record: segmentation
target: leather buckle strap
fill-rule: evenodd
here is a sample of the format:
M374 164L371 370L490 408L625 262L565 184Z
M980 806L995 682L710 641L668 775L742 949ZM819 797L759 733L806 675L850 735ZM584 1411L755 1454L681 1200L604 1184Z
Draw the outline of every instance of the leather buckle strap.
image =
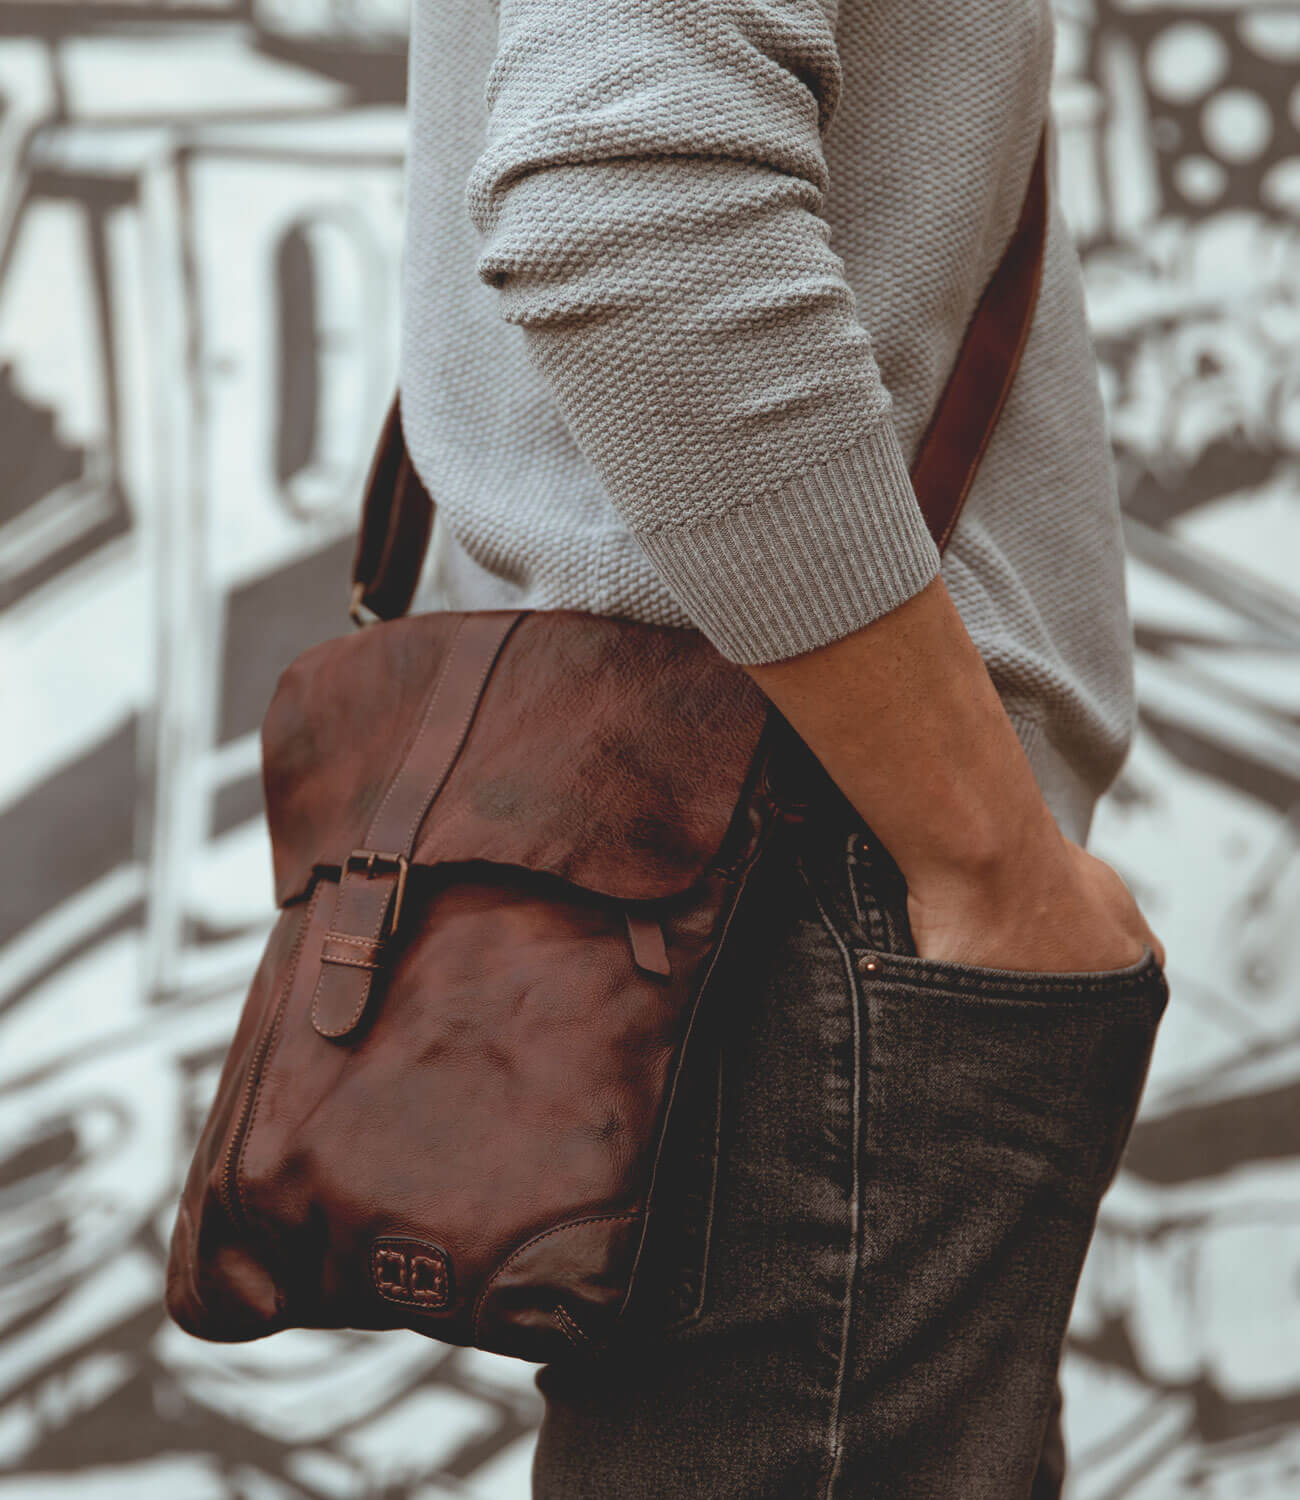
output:
M396 873L396 882L388 915L388 935L395 934L399 926L409 870L409 861L406 855L401 853L386 853L368 850L354 850L348 857L346 869L355 869L359 864L368 879L373 876L377 865L392 866Z
M407 860L394 857L370 856L369 851L358 851L344 863L328 929L323 937L319 957L321 966L313 998L312 1021L318 1033L333 1040L348 1036L360 1022L370 997L373 980L384 963L386 943L395 933L405 886Z
M394 938L403 915L411 854L422 825L466 742L483 690L508 636L526 611L498 611L463 615L426 701L419 727L387 789L365 835L367 846L353 850L343 861L328 930L322 939L311 1019L318 1034L336 1040L346 1038L360 1026L380 971L386 967L386 945Z
M364 881L373 881L378 866L391 866L395 879L392 887L374 888L374 900L366 902L353 899L350 904L353 916L365 914L365 920L376 923L369 936L348 931L327 930L322 941L321 963L375 972L383 965L385 942L397 933L401 918L410 863L404 854L355 849L349 857L341 874L340 895L336 902L335 917L341 916L343 885L348 877L359 872ZM316 1017L319 1029L329 1036L339 1034L321 1014L318 1008Z
M364 490L362 519L353 566L353 586L348 614L357 625L372 623L361 610L366 609L379 619L393 619L405 614L410 605L419 579L432 530L434 503L416 472L405 445L400 422L400 396L393 395L372 459Z

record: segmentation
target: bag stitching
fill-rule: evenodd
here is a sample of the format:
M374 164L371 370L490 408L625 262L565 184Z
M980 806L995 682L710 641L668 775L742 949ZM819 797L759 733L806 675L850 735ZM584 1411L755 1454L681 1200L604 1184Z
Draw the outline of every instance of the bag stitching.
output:
M400 1237L389 1237L388 1241L378 1241L372 1246L371 1263L372 1284L380 1297L397 1305L424 1304L425 1311L439 1311L449 1306L451 1284L445 1253L440 1251L438 1260L426 1255L415 1256L411 1259L433 1267L435 1272L435 1286L433 1290L415 1289L407 1297L399 1297L385 1290L379 1271L381 1263L396 1260L403 1261L407 1258L400 1252L387 1248L387 1244L400 1242Z
M346 1036L357 1024L369 999L371 987L371 978L368 974L362 983L359 998L351 1014L342 1026L331 1029L325 1026L320 1019L320 1002L327 975L323 967L324 960L322 954L320 973L313 991L312 1022L316 1030L325 1037L336 1038ZM349 874L346 865L341 873L330 930L339 917L345 894L345 883ZM388 908L388 900L379 903L378 916L369 939L363 941L376 942Z
M235 1169L235 1197L246 1220L251 1218L245 1199L245 1160L254 1127L261 1094L277 1052L301 959L314 918L316 906L325 887L318 884L310 899L304 917L302 928L296 941L273 1025L273 1032L249 1107Z
M475 1341L480 1339L480 1323L489 1291L511 1265L522 1255L545 1239L556 1234L594 1223L621 1220L633 1220L641 1217L644 1211L639 1209L587 1216L555 1225L531 1238L515 1249L492 1273L484 1284L476 1300L473 1318L473 1329Z
M379 960L368 960L357 957L350 957L343 955L328 957L322 954L322 963L327 963L370 971L374 971L379 965ZM313 1002L313 1015L315 1015L315 1006Z
M592 1347L592 1341L561 1304L557 1304L554 1310L554 1314L564 1333L577 1348Z

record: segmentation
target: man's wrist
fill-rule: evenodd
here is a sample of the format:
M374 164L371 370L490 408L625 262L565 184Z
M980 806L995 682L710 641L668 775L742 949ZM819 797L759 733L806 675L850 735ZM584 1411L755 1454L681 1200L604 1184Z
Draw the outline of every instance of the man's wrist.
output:
M958 889L981 890L994 897L999 891L1023 886L1025 870L1046 871L1059 865L1063 872L1067 863L1066 839L1035 788L1033 797L1010 798L980 816L973 808L966 808L961 816L932 828L914 820L885 843L911 889L937 893Z
M850 636L788 661L747 668L893 856L909 883L936 889L984 881L1011 888L1017 867L1053 870L1063 860L1065 840L1043 798L1027 756L979 652L964 627L940 576L901 606Z

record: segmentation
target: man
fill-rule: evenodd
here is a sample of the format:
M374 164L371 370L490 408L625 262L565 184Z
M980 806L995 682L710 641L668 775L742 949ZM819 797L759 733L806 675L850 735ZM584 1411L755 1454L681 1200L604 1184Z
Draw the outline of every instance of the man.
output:
M538 1496L1024 1496L1056 1493L1054 1370L1092 1218L1128 1131L1165 994L1164 951L1118 874L1084 850L1094 805L1124 761L1134 729L1133 666L1118 509L1077 261L1056 199L1055 135L1050 135L1050 220L1041 290L1023 361L942 565L907 474L976 302L1015 225L1048 109L1054 30L1045 0L415 0L401 400L406 443L438 510L425 607L580 609L699 629L776 703L833 786L801 839L768 862L729 947L738 999L724 1030L722 1090L696 1305L633 1361L545 1367L538 1380L548 1402L533 1481Z

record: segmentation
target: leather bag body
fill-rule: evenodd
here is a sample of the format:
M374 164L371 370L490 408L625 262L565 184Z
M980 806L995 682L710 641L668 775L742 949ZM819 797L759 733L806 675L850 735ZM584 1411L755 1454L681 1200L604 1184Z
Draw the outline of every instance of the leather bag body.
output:
M757 762L766 701L697 635L575 613L476 612L400 620L309 651L283 675L264 727L265 784L281 913L258 972L185 1188L171 1257L167 1306L180 1325L205 1338L249 1340L288 1326L416 1327L441 1339L539 1360L609 1333L641 1244L662 1120L690 1016L719 933L774 815Z
M242 1342L292 1327L411 1328L438 1339L540 1362L610 1342L625 1317L660 1205L666 1128L714 964L749 874L781 819L799 813L772 773L790 728L742 670L697 632L576 611L449 611L405 618L428 536L433 505L409 465L395 403L372 464L357 560L353 612L374 611L381 622L306 652L282 675L263 727L263 777L279 914L250 989L182 1193L168 1261L166 1307L179 1325L202 1339ZM1046 219L1046 147L1040 147L1017 230L975 313L912 472L922 510L940 548L945 545L1017 368L1036 300Z

